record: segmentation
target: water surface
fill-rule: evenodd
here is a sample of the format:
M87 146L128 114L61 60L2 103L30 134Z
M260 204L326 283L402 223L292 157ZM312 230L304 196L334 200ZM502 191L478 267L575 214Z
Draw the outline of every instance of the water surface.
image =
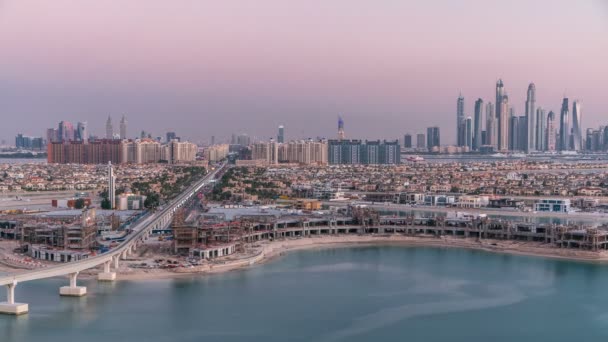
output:
M88 282L89 295L83 298L60 298L57 293L59 287L68 283L65 279L53 279L19 284L16 299L30 303L30 314L20 317L0 316L1 341L257 341L493 341L590 341L608 338L608 267L594 264L497 254L468 250L412 247L357 247L295 252L264 265L220 275L168 280L119 282L112 284Z

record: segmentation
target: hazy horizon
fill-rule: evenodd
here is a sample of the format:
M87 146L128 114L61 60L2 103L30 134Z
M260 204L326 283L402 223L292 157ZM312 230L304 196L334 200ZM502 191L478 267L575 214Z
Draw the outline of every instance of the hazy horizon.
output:
M442 144L455 143L456 100L460 92L466 97L465 114L472 117L474 100L494 101L495 80L502 78L517 115L523 115L526 90L530 82L536 83L536 105L558 113L563 95L582 102L583 128L607 124L603 82L608 73L608 3L602 0L570 1L451 1L447 0L403 1L384 0L372 2L348 0L292 2L273 0L261 2L241 1L79 0L0 0L0 45L2 49L0 96L2 119L0 138L12 144L16 133L43 137L47 127L56 127L58 121L88 121L90 133L104 135L107 116L112 115L115 131L123 114L129 121L129 136L137 136L142 129L160 137L168 130L197 142L207 142L213 134L217 141L228 139L233 132L264 138L276 136L278 125L285 125L286 139L336 135L338 114L344 118L347 138L401 138L406 133L424 133L428 126L441 126Z

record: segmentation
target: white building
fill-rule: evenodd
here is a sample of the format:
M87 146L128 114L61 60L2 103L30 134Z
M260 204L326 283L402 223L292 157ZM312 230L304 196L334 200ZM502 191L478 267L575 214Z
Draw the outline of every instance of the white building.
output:
M559 212L566 213L571 211L571 203L569 199L542 199L537 201L534 205L534 210L538 212Z

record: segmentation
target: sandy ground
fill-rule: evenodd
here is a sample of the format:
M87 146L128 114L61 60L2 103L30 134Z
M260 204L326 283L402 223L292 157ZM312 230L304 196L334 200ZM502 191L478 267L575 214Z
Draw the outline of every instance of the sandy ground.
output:
M391 245L408 247L417 246L427 246L447 248L466 248L494 252L592 262L608 262L608 255L605 251L600 253L585 251L558 249L546 244L537 243L496 240L457 239L451 238L444 239L417 237L395 236L346 236L329 236L283 240L271 242L261 242L241 255L224 258L206 265L189 268L179 268L170 270L162 269L130 269L120 268L117 278L121 280L137 280L158 279L191 276L197 274L209 274L225 272L243 268L268 261L292 251L322 248L338 248L377 245Z
M246 247L245 251L226 257L207 262L199 266L164 269L134 268L130 266L145 262L149 264L155 259L170 259L178 261L180 259L169 256L170 246L168 242L161 243L153 242L139 247L135 254L125 260L121 260L117 274L117 280L147 280L183 277L191 277L196 275L221 273L240 269L269 261L292 251L326 248L339 248L363 246L380 246L385 245L411 247L465 248L500 253L504 253L589 262L602 263L608 263L608 252L593 252L568 249L559 249L543 243L483 239L485 240L454 238L417 237L390 235L365 235L361 236L347 235L307 237L272 241L262 241ZM12 242L6 241L0 241L0 259L11 251L13 247ZM25 271L0 260L0 272L21 272ZM101 267L81 272L81 279L95 277L101 271Z
M61 199L71 197L78 191L76 190L72 190L68 191L52 191L30 192L8 193L0 193L0 210L18 209L22 209L26 208L32 210L36 210L38 209L43 210L52 208L51 203L52 199ZM97 192L91 191L87 191L93 194Z

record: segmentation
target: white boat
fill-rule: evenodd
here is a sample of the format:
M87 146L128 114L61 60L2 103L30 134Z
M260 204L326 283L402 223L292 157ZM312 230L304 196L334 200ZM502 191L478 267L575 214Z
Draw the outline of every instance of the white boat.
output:
M414 162L419 162L424 161L424 158L416 155L417 156L411 156L407 158L407 161Z

